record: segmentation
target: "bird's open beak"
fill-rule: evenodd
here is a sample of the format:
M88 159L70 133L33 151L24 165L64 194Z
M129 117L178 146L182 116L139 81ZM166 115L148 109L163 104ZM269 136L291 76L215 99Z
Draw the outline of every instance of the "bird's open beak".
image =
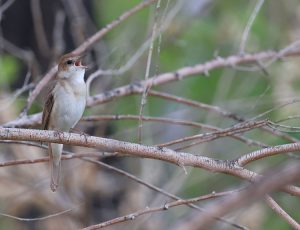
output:
M86 55L80 55L82 56L78 56L77 60L75 62L75 66L87 69L88 67L82 64L82 58Z

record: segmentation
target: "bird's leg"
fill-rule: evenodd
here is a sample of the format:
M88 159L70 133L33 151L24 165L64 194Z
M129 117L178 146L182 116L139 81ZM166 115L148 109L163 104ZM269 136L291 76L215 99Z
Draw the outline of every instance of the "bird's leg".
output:
M64 131L59 130L55 129L52 131L55 131L54 136L58 136L61 141L62 137L64 137L63 134L64 136Z
M85 140L86 144L87 143L87 139L90 135L80 130L73 128L71 128L70 131L76 133L80 134L80 136L84 136Z

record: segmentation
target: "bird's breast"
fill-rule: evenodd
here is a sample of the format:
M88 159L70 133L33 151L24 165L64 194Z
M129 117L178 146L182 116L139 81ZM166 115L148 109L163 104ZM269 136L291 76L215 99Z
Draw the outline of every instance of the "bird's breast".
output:
M51 126L56 129L64 131L69 131L69 129L74 127L81 118L85 108L86 102L86 87L84 82L84 85L79 85L73 86L68 84L64 85L58 85L54 93L54 102L52 114L51 119Z

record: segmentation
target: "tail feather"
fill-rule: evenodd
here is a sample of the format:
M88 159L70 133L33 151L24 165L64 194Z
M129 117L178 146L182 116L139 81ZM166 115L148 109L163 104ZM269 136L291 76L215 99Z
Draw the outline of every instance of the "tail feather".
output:
M51 174L50 187L53 192L55 192L57 189L59 185L60 178L61 164L61 157L63 145L61 144L50 144L48 145L49 149L50 165Z

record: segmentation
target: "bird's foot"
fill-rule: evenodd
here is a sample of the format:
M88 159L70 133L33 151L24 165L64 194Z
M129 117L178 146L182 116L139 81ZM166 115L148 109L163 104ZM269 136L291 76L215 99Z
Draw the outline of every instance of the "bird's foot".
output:
M85 140L86 144L87 143L87 139L90 135L80 130L79 130L72 128L71 127L70 131L76 133L81 135L79 136L84 136Z
M58 136L61 141L62 137L64 137L64 132L59 130L52 130L55 131L54 136Z

